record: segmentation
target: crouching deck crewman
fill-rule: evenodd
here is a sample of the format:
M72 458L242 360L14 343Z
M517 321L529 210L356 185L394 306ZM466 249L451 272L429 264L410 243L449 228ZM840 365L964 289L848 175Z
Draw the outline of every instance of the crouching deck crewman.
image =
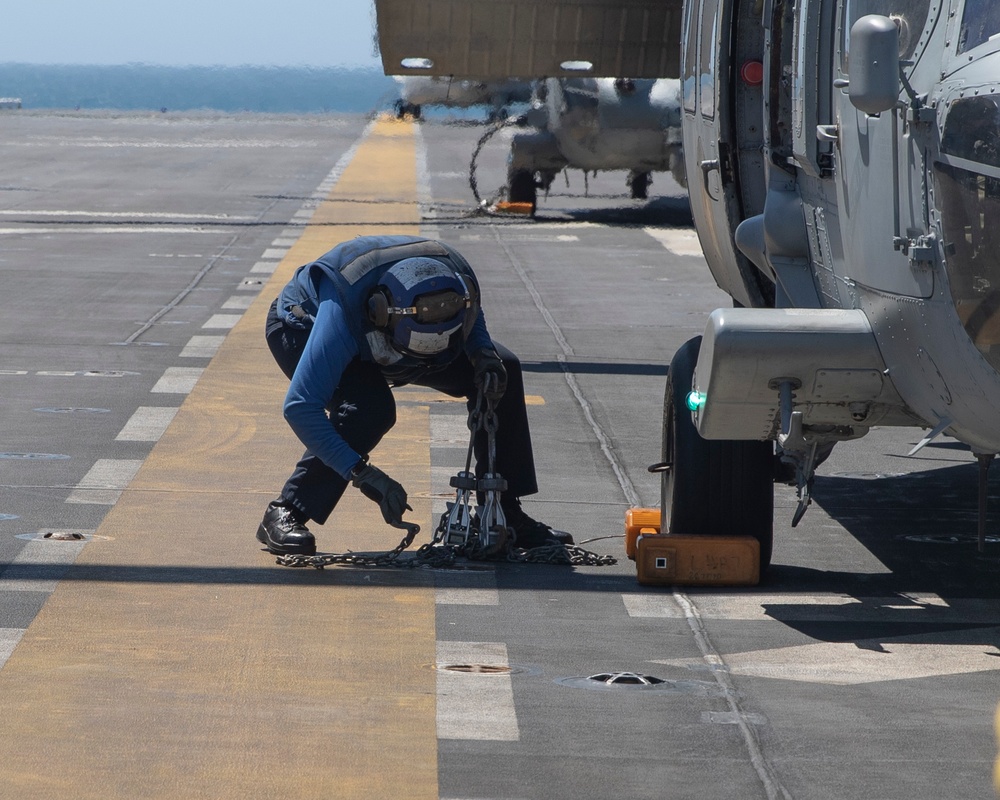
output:
M408 236L373 236L344 242L313 262L300 267L272 305L266 321L266 341L278 365L291 381L284 405L284 416L307 449L276 500L269 504L256 535L272 554L315 554L316 540L305 524L310 520L324 524L350 482L378 504L387 523L401 527L403 513L409 508L404 487L368 461L368 455L396 422L395 402L390 387L415 384L467 399L470 412L481 389L497 400L496 470L508 484L500 503L517 547L530 548L555 543L573 543L569 536L527 516L517 499L538 491L519 360L513 353L491 339L482 310L479 285L471 266L455 249L441 242ZM480 429L475 440L476 474L481 477L487 464L487 435Z

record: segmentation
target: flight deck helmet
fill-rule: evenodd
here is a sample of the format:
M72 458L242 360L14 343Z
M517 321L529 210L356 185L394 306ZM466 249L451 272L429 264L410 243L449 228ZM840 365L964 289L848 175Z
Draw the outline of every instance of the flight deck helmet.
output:
M478 310L478 299L474 282L439 260L427 256L400 260L384 273L368 300L368 316L373 325L386 333L394 350L411 356L427 359L460 349L470 331Z

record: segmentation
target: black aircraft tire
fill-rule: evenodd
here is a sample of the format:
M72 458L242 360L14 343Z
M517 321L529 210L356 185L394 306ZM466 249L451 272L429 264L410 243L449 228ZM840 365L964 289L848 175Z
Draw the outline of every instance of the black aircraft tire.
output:
M648 188L652 181L649 173L640 173L633 176L629 184L630 190L631 199L648 199Z
M661 477L662 532L699 535L751 535L758 539L760 546L760 566L762 574L770 562L773 545L773 481L772 476L773 446L770 441L705 440L698 432L685 403L690 390L702 337L694 337L679 348L671 362L666 384L663 424L663 461L671 466Z
M508 191L508 201L512 203L530 203L532 213L534 213L537 199L537 189L533 174L530 170L518 169L513 172L510 178L510 185Z

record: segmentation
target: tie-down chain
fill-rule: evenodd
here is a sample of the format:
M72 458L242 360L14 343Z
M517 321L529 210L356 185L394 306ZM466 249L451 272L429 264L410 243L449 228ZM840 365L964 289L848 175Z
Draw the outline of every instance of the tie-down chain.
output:
M469 415L470 440L464 469L449 479L450 486L456 490L455 501L447 503L447 509L442 515L432 541L421 546L409 557L399 558L410 545L421 528L415 523L399 522L408 532L395 549L381 553L319 553L314 555L290 554L277 556L276 562L282 566L322 568L339 564L367 567L434 568L454 568L459 557L477 561L500 560L519 562L600 566L618 563L613 556L597 554L578 546L556 543L526 550L516 547L516 538L507 523L500 499L507 486L506 480L496 471L496 438L498 422L495 406L497 401L480 390L475 405ZM487 467L482 477L477 479L471 469L475 438L480 429L487 435ZM483 498L473 514L473 491Z

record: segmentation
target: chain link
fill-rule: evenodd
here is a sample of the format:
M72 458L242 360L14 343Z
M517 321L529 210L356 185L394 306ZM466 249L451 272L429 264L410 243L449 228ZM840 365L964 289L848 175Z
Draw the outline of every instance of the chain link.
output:
M457 568L458 558L464 558L470 561L504 561L521 563L563 564L577 566L604 566L618 563L613 556L594 553L576 545L556 543L527 549L517 547L499 509L499 495L506 484L499 475L494 473L496 435L499 425L494 400L487 398L480 389L475 405L469 414L468 425L471 434L465 469L457 478L469 476L474 443L477 432L482 429L487 433L488 469L486 476L490 482L480 482L480 489L486 483L487 507L479 508L479 520L472 520L463 535L467 537L462 544L447 543L446 539L450 533L450 518L454 506L462 501L469 502L467 489L461 484L455 501L441 517L432 541L423 545L406 557L400 557L409 548L420 529L418 524L405 523L408 533L393 550L380 553L348 553L289 554L279 555L275 561L278 565L296 568L311 567L321 570L328 566L345 565L369 568ZM487 525L485 538L482 525Z
M474 562L505 562L579 566L608 566L617 564L615 556L598 554L575 545L552 544L526 550L519 548L484 548L475 540L462 547L434 542L424 544L407 557L400 557L405 549L401 547L382 553L321 553L313 555L291 554L277 556L276 564L294 568L312 567L321 571L328 566L342 565L365 568L442 569L461 569L459 558Z

